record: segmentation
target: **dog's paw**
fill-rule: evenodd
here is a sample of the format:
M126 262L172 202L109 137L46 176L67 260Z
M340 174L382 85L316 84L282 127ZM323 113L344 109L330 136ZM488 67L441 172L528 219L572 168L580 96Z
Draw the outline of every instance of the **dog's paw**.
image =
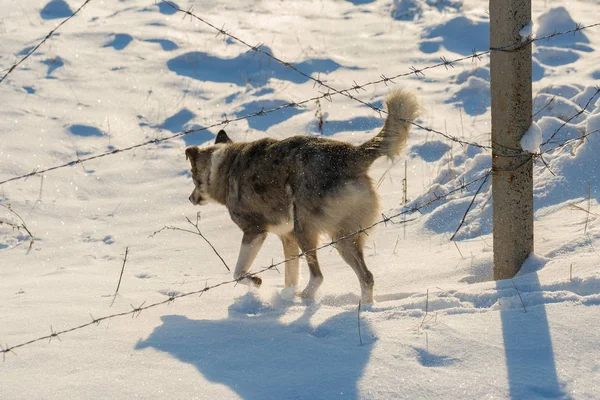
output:
M299 293L299 297L305 302L311 303L315 301L315 293L312 291L308 291L306 289Z
M262 284L262 278L261 278L258 276L252 275L254 276L249 276L248 278L256 288L259 288Z
M299 292L297 292L295 287L285 287L280 293L281 300L282 299L288 301L293 301L294 298L299 295Z

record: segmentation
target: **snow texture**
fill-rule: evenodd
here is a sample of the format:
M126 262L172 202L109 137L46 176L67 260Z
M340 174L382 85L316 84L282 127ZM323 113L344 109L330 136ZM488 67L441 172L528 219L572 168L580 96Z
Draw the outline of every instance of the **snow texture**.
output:
M533 28L534 24L533 21L529 21L529 23L524 26L519 32L521 39L522 42L525 42L534 38L533 35Z
M395 79L395 86L416 92L424 109L418 124L480 146L458 144L430 130L413 128L404 155L395 164L381 158L371 168L384 214L408 213L368 232L364 257L375 278L375 305L358 307L360 288L355 275L331 246L318 252L325 279L315 302L304 302L283 286L283 268L262 272L263 286L259 290L228 283L198 295L169 299L233 279L210 247L199 236L172 230L155 233L166 225L188 229L200 210L199 228L229 266L235 265L242 234L221 205L194 207L187 201L193 187L184 148L212 142L221 126L0 184L0 343L3 349L80 325L91 325L14 349L0 364L0 398L5 399L437 399L600 399L600 269L600 103L597 95L599 28L533 43L534 128L525 149L544 152L534 166L535 250L514 280L493 281L491 177L485 178L490 166L490 57L469 57L473 50L489 50L488 1L386 0L255 1L177 2L209 22L289 62L308 75L340 89L377 80L460 57L466 61ZM90 2L0 84L0 180L224 121L233 141L289 137L296 134L321 135L358 144L372 137L384 123L378 113L340 94L244 120L237 117L328 93L324 87L178 12L164 2L129 0L114 2ZM0 2L0 71L7 71L82 3L59 0ZM536 38L576 27L576 22L595 23L600 9L598 0L558 1L533 3ZM279 239L269 236L254 262L254 272L284 259ZM380 106L392 82L350 92L362 100ZM96 324L93 319L164 301L168 304ZM301 260L301 289L309 279L306 264ZM129 248L118 295L115 289Z
M539 125L535 122L533 122L529 129L525 133L522 138L520 142L521 148L525 151L531 153L537 153L542 142L543 133Z

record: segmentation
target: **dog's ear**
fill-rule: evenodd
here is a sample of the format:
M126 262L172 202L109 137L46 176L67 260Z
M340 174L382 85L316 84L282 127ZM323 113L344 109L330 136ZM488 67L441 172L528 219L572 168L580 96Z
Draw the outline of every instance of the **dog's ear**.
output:
M194 160L197 158L199 151L198 147L196 146L191 146L187 148L185 152L186 158L186 160Z
M233 142L228 136L224 130L220 130L217 135L215 140L215 144L219 144L222 143L228 144Z

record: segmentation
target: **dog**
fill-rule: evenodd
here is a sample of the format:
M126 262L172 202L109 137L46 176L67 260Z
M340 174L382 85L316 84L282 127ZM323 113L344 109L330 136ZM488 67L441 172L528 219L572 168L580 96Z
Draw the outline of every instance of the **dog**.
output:
M298 248L304 253L310 272L309 282L300 295L306 299L313 299L323 279L315 249L321 234L328 234L335 241L374 223L379 213L378 196L371 178L366 174L375 159L385 156L392 158L400 154L406 144L411 124L420 115L418 101L413 93L402 90L394 90L386 98L387 117L381 131L369 141L357 146L344 142L321 137L295 136L280 140L269 138L248 142L233 142L223 129L218 133L214 145L207 147L189 146L184 153L190 162L194 189L188 200L197 206L212 201L225 205L233 222L244 232L233 279L258 286L263 282L258 276L247 274L268 233L275 233L282 240L285 262L285 287L296 288L299 276ZM354 235L337 242L336 249L357 275L361 286L362 303L373 303L374 276L367 268L363 254L363 235Z

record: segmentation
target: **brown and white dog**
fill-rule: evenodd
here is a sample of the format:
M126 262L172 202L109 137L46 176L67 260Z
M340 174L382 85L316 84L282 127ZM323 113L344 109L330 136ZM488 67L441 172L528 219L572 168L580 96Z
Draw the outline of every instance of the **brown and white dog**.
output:
M372 224L378 216L378 198L372 180L367 174L369 168L376 159L383 156L394 157L405 148L411 122L418 118L419 106L414 94L401 90L394 90L386 97L388 116L382 129L374 138L359 146L320 137L295 136L282 140L267 138L245 143L232 142L223 130L219 131L214 145L207 147L190 146L186 150L186 158L190 160L192 176L195 188L188 199L195 205L203 204L210 199L226 206L232 219L243 232L242 244L233 278L260 285L262 281L258 276L246 276L268 232L279 235L282 242L285 260L298 255L298 247L304 252L310 272L309 285L300 293L303 298L312 299L323 280L315 249L322 233L330 235L333 241ZM374 281L372 273L368 270L363 257L363 235L355 235L337 243L337 248L342 257L352 268L360 279L362 303L372 303ZM285 287L296 287L299 275L299 262L297 258L285 264Z

